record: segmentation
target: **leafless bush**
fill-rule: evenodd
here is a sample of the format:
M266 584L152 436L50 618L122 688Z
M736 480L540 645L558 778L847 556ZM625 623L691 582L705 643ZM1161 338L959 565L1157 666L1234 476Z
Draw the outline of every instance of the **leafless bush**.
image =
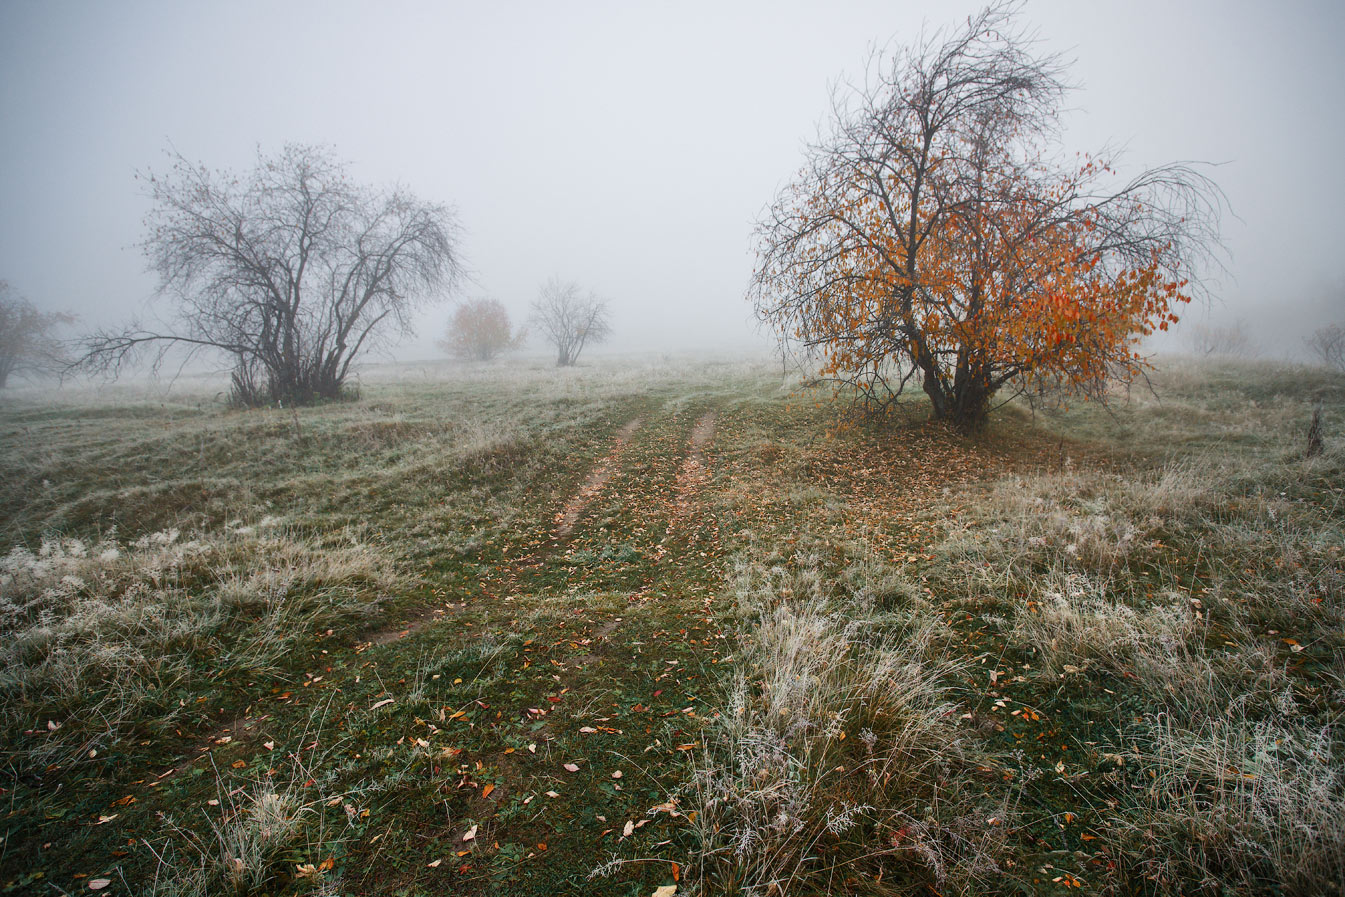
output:
M28 301L15 293L6 281L0 280L0 389L5 388L11 375L57 371L65 361L63 348L52 332L59 326L72 323L75 318L70 314L41 312Z
M586 344L603 342L611 333L607 304L591 293L582 295L578 284L553 277L544 284L537 299L532 306L532 320L545 337L557 349L557 366L565 367L575 365Z
M1334 324L1319 328L1306 341L1307 346L1315 359L1325 366L1345 372L1345 326Z
M1247 328L1246 322L1240 319L1231 324L1222 326L1207 324L1199 324L1192 326L1188 333L1188 342L1195 354L1206 357L1217 356L1248 358L1256 355L1256 347Z

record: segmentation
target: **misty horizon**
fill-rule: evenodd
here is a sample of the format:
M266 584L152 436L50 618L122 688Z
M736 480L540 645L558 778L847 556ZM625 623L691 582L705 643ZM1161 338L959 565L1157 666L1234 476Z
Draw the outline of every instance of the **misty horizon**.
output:
M0 276L41 308L75 312L81 329L118 325L153 308L155 281L138 249L148 202L135 174L164 171L170 150L209 167L242 172L289 141L328 145L360 184L404 186L419 198L455 207L464 234L459 247L471 277L455 297L494 296L521 322L546 277L570 279L610 302L614 333L604 352L771 348L744 296L753 268L752 224L802 162L805 145L827 124L833 87L860 76L873 48L901 46L976 10L876 4L633 8L607 4L502 10L416 4L183 7L160 2L110 6L15 3L0 11L4 63ZM1342 232L1329 201L1345 192L1345 178L1332 158L1343 132L1338 94L1345 66L1329 42L1345 16L1333 3L1300 3L1274 11L1252 4L1113 4L1080 9L1063 2L1028 2L1021 16L1047 49L1074 60L1060 151L1100 152L1113 145L1122 173L1177 159L1208 161L1233 210L1222 222L1228 267L1211 285L1212 305L1186 309L1185 319L1223 327L1242 320L1267 356L1294 356L1313 327L1341 319L1342 281L1332 257ZM419 316L415 337L398 345L394 360L433 358L452 308L444 302ZM1181 348L1182 329L1154 348Z

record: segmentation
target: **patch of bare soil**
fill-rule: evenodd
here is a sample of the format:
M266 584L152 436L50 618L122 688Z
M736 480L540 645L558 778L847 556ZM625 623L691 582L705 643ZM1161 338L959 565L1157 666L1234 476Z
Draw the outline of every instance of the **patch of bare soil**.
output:
M642 424L642 418L637 417L624 425L617 433L612 447L604 458L598 462L583 485L556 516L556 538L563 538L571 532L586 508L598 495L606 483L617 469L620 457L624 452L630 438Z
M397 626L370 633L367 639L357 645L356 652L360 653L370 647L385 645L408 636L443 617L446 613L452 614L466 608L464 603L431 608L410 619L400 622Z
M689 505L692 493L707 480L709 475L705 460L705 448L713 438L717 413L712 411L704 414L696 421L690 437L688 454L679 471L676 482L676 495L675 508L680 512L686 510Z

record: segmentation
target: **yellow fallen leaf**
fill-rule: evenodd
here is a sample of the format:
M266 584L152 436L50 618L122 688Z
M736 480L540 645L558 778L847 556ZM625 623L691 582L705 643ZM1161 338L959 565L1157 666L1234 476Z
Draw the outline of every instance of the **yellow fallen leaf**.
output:
M658 888L653 892L652 897L672 897L676 894L677 886L675 885L665 885Z

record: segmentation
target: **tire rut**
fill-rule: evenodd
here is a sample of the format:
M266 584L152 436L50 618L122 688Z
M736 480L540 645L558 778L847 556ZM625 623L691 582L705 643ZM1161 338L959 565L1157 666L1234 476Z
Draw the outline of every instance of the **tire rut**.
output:
M643 418L637 417L628 422L617 432L612 448L595 466L582 486L556 515L555 538L562 539L570 534L585 510L601 492L605 485L619 467L619 461L631 438L643 423Z

